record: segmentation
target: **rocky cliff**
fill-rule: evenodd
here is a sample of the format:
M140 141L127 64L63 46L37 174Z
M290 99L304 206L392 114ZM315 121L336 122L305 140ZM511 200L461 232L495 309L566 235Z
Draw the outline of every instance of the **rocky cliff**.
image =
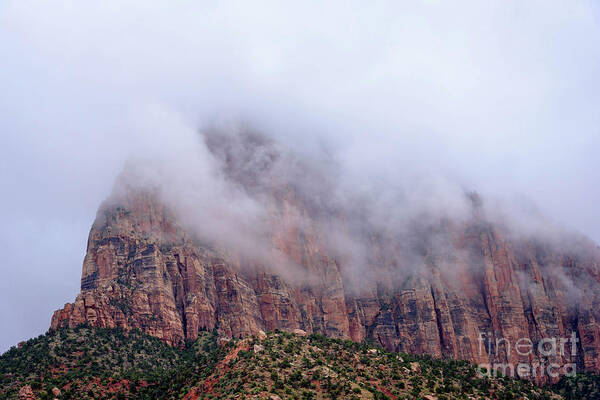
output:
M466 220L437 219L409 230L410 234L400 237L367 229L359 236L368 251L359 270L346 264L347 256L331 249L316 218L319 211L294 188L286 186L271 193L269 245L285 258L284 266L251 260L238 253L198 239L154 191L131 189L103 204L90 232L81 281L81 294L52 317L51 328L72 327L85 322L93 326L138 328L173 345L197 338L200 328L215 329L225 337L243 336L263 331L299 329L357 341L370 340L391 350L470 360L479 363L576 363L579 370L600 371L600 255L596 245L583 241L574 246L558 246L554 241L519 238L491 223L478 212L475 200L473 216ZM516 351L517 341L528 339L535 347L544 338L570 338L573 331L579 341L574 349L569 343L564 351L547 357L536 351L523 355ZM293 264L294 274L281 272ZM349 216L335 216L342 222Z

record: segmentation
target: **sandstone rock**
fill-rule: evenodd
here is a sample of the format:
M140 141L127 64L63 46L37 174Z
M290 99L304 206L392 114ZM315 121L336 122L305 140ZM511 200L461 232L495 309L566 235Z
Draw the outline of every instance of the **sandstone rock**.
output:
M376 270L375 277L363 277L361 291L355 288L342 260L329 251L319 231L319 224L311 222L311 210L290 190L281 190L273 202L272 241L275 252L300 269L299 274L310 279L293 279L239 255L202 242L188 233L154 193L132 190L102 206L91 229L81 279L81 292L74 301L54 313L50 328L73 327L83 323L104 327L138 328L173 345L197 338L200 329L217 329L222 339L254 335L263 340L266 330L280 329L301 334L319 333L359 341L370 339L388 350L470 360L477 363L490 362L532 363L541 361L539 355L521 356L515 350L516 341L525 338L537 343L544 337L568 338L574 331L581 345L576 352L552 356L550 362L576 362L586 370L600 373L600 252L597 247L583 243L579 253L567 252L560 247L541 241L514 238L477 216L469 221L444 223L430 229L435 232L422 235L417 244L423 255L417 264L403 253L403 244L396 239L377 233L365 238L373 254L367 254L368 268Z
M317 367L313 370L318 370L323 376L328 377L332 377L334 378L338 376L338 374L337 373L326 366L319 366L321 367Z
M24 385L19 391L18 396L18 400L36 400L37 398L34 394L32 389L30 385Z
M411 362L410 365L411 371L418 374L419 373L421 372L421 368L418 362Z
M61 394L61 390L56 387L55 386L52 390L53 395L56 397L60 396Z
M253 348L254 353L258 353L264 351L264 346L257 344L255 344Z
M307 332L301 329L293 329L292 332L293 333L299 336L306 336L307 334Z

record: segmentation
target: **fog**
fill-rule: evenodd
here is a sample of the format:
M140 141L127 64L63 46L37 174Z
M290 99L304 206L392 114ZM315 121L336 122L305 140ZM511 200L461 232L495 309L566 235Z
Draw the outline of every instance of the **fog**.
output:
M244 125L262 132L330 179L336 187L351 188L352 196L367 196L374 209L385 210L398 192L410 193L412 204L459 212L461 205L453 201L471 189L502 204L523 229L541 229L520 218L520 210L536 209L551 221L600 242L600 187L598 183L600 136L600 8L593 2L415 2L411 4L342 2L289 4L265 2L169 2L5 1L0 4L0 166L3 194L0 200L0 249L2 253L0 289L0 351L47 330L52 312L77 295L87 235L100 203L108 196L125 165L149 165L160 170L143 176L179 178L182 187L192 180L199 194L211 192L234 200L226 218L247 221L248 228L263 216L260 204L218 179L218 159L211 154L198 132L215 125L228 132ZM181 207L192 207L206 199L202 194Z

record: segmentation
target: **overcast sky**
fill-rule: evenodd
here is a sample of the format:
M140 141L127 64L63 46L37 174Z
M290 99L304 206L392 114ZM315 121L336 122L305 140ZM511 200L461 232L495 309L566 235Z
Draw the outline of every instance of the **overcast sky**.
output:
M160 158L185 154L199 127L216 120L244 120L273 133L282 141L303 151L324 144L346 168L367 181L384 175L392 178L415 171L454 177L466 186L491 196L520 196L535 204L549 217L600 242L600 156L600 7L592 1L495 1L327 2L328 6L303 1L294 6L280 2L42 1L0 1L0 176L0 254L0 351L47 330L52 312L76 297L88 232L99 204L108 194L125 161L131 157Z

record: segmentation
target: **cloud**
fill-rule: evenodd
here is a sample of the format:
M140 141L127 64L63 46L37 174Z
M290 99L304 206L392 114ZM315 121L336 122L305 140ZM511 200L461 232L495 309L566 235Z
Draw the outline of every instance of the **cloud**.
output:
M0 244L5 255L2 320L10 322L0 341L0 349L46 328L51 311L76 294L87 232L100 202L105 198L128 159L160 160L181 174L195 174L194 182L211 186L241 202L236 209L250 216L255 205L215 179L214 164L198 140L197 129L224 121L244 121L322 168L321 151L335 159L332 176L337 187L352 188L350 196L368 196L384 220L394 197L376 190L384 186L409 196L425 192L434 194L426 201L452 209L461 209L455 193L474 188L489 197L527 196L545 214L600 241L598 176L599 118L600 23L598 6L591 2L419 2L408 4L343 2L286 4L275 2L138 2L4 1L0 7L0 53L4 56L0 70L0 174L5 194L0 201L2 223ZM50 286L52 290L30 290ZM182 165L194 166L182 172Z

